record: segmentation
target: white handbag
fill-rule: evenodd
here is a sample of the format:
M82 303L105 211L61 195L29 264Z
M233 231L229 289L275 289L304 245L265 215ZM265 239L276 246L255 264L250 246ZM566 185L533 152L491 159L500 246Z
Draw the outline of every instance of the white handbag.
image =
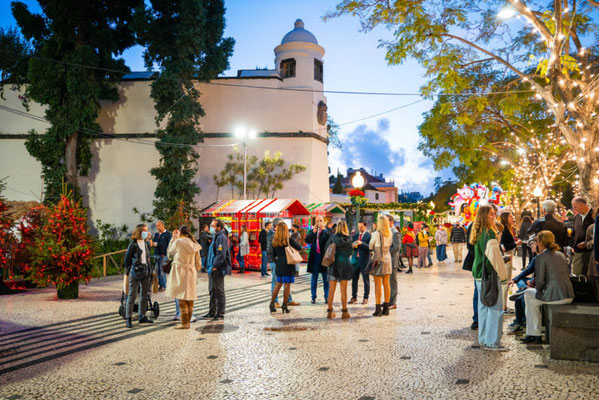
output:
M290 246L286 246L285 251L286 252L287 264L298 264L302 262L303 258L298 250Z

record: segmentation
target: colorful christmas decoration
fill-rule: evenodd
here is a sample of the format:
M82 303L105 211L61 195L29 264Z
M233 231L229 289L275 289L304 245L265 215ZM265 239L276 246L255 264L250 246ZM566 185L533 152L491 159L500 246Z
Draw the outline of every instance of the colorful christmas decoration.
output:
M467 226L473 221L480 204L493 203L502 208L503 204L501 198L504 193L500 186L494 185L490 191L485 185L474 183L469 186L465 185L452 196L449 204L453 209L457 217L459 222Z
M91 279L92 265L91 261L93 254L92 239L88 236L86 212L79 202L73 200L72 193L62 193L59 203L48 208L48 218L36 240L28 279L37 284L43 286L51 284L56 285L58 298L78 298L78 282L87 282Z
M43 226L46 220L47 208L41 205L29 210L26 215L21 218L18 227L18 232L20 237L20 241L16 247L14 255L14 261L8 278L12 279L14 275L27 276L34 256L34 251L36 243L42 232Z

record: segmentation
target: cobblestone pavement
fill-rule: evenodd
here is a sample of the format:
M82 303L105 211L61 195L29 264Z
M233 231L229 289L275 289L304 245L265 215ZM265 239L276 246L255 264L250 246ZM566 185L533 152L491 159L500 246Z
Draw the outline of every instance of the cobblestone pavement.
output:
M473 281L470 274L451 262L417 271L413 275L399 274L399 307L388 317L372 318L374 295L368 305L350 305L351 320L341 320L339 309L335 320L327 320L321 285L317 305L310 304L310 277L303 266L301 278L292 287L294 299L303 303L289 314L270 314L267 308L271 283L254 272L226 277L227 313L224 323L196 322L189 331L173 330L174 303L160 294L152 297L161 304L161 313L156 324L127 329L117 313L122 285L117 277L98 280L80 289L80 300L57 301L51 288L0 298L0 399L131 399L164 398L215 399L486 399L496 398L541 399L593 399L599 392L599 364L550 360L546 346L523 346L512 336L504 335L503 343L510 349L505 353L486 352L477 348L476 332L471 330ZM201 273L195 312L199 316L207 311L207 276Z

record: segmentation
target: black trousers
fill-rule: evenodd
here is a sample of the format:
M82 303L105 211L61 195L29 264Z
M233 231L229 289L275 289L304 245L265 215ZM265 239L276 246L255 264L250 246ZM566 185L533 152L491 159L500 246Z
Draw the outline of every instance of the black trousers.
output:
M523 242L521 246L522 246L522 269L526 269L528 265L527 262L527 255L530 261L533 257L532 250L527 244Z
M352 275L352 298L358 298L358 284L361 275L363 280L364 286L364 299L368 299L370 291L370 284L369 275L362 272L360 268L356 266L353 266Z
M215 316L224 316L225 313L226 301L224 283L225 278L219 270L213 270L209 277L209 292L210 296L209 307L209 314Z

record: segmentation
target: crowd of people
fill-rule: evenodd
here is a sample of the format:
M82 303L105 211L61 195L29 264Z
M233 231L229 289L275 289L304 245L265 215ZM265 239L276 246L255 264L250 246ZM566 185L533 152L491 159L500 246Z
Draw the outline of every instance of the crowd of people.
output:
M434 237L425 223L416 231L410 222L404 232L397 227L393 216L380 214L370 230L366 222L360 220L354 233L344 221L326 226L323 216L317 216L303 241L297 224L289 226L280 218L265 222L258 238L262 257L261 277L271 277L271 292L270 312L290 313L292 306L301 305L292 298L291 289L299 270L303 242L309 247L307 271L311 276L311 300L314 305L318 299L320 279L327 318L336 318L333 302L338 291L341 301L341 319L351 318L348 305L358 303L359 281L363 282L362 304L369 304L372 277L375 301L373 317L387 316L397 305L397 272L413 273L415 257L417 268L432 267L431 240L435 241L437 263L442 264L447 260L447 246L451 243L455 263L463 263L462 268L471 271L474 279L472 330L478 329L479 342L483 349L502 351L503 316L514 313L515 319L509 325L510 333L526 332L523 343L541 343L540 310L542 304L569 304L575 296L569 275L586 275L594 280L598 275L599 250L593 258L595 227L594 212L583 198L577 197L571 202L576 214L568 228L556 210L557 204L551 200L543 201L544 216L535 221L529 216L523 216L518 230L514 214L504 210L499 216L497 207L492 203L481 205L472 224L467 229L458 222L448 229L441 225L437 226ZM145 224L137 225L124 260L129 287L125 310L127 327L131 327L133 306L139 291L139 324L152 323L145 315L152 271L149 249L154 248L155 266L159 289L176 301L176 320L182 320L176 328L187 329L197 318L192 314L198 272L207 272L210 301L208 313L200 318L216 321L224 319L226 303L224 280L231 272L236 247L240 271L244 271L249 250L249 234L243 225L237 243L233 244L223 220L216 219L203 227L197 241L187 225L169 233L160 220L156 225L157 231L152 238ZM518 250L522 258L522 271L512 278L514 252ZM507 308L508 295L515 305L514 310ZM283 287L282 304L278 299Z

